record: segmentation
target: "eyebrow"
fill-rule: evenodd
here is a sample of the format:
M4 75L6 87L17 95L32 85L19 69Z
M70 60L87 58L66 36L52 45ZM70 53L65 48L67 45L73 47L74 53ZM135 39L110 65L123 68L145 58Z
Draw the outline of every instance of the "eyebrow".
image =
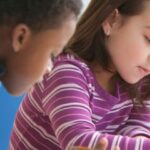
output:
M145 26L145 28L150 29L150 26Z

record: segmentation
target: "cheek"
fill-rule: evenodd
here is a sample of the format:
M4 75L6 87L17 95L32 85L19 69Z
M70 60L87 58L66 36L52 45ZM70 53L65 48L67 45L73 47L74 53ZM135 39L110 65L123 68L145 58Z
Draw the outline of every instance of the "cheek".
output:
M49 58L50 60L49 55L47 55L45 56L41 59L42 60L38 62L41 63L39 65L42 73L40 74L43 74L46 70L48 68L49 62ZM39 60L40 60L40 59L39 58Z
M147 48L145 43L141 40L137 41L139 40L136 40L127 47L125 48L127 49L126 52L126 56L127 56L129 61L133 61L133 62L137 63L141 64L139 63L144 63L145 59L147 56Z
M119 59L117 60L121 63L125 62L130 63L134 61L140 62L143 57L144 54L143 54L145 47L145 42L144 44L143 39L139 38L128 38L123 36L122 38L111 41L111 43L110 48L113 50L110 50L110 53L114 59Z
M28 66L25 67L27 67L31 67L27 69L27 68L26 69L26 72L23 73L26 74L26 78L28 75L29 80L33 80L31 81L32 83L38 81L40 78L41 80L41 78L45 72L48 65L49 53L47 52L45 52L41 50L42 51L37 51L37 53L36 54L31 56L30 59L30 63L29 61ZM27 71L27 70L29 71L27 75Z

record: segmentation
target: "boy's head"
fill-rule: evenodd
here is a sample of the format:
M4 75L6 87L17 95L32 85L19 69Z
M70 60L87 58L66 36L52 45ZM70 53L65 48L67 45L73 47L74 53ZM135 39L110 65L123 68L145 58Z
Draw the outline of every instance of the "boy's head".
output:
M11 26L13 26L24 23L25 24L33 30L36 31L42 30L48 28L48 29L53 27L54 28L61 25L66 18L68 18L69 14L74 15L75 18L79 15L81 7L81 0L33 0L1 0L0 3L0 25Z
M53 55L57 55L60 52L74 32L77 19L81 9L81 0L20 0L1 0L0 3L0 64L6 71L0 78L0 79L8 91L13 95L17 95L25 91L41 77L45 71L48 63L48 59Z

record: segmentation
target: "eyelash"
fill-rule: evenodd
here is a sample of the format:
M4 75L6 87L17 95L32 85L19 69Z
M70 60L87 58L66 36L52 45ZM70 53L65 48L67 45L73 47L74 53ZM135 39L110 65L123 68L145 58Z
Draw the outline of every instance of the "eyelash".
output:
M50 57L52 61L53 62L54 62L56 57L55 56L54 54L51 54Z
M145 36L146 41L149 43L150 43L150 38L149 38Z

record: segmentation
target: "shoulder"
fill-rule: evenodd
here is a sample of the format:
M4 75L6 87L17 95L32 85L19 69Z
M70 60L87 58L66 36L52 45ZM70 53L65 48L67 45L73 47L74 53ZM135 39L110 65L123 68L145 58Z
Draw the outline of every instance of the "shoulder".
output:
M71 67L71 66L79 70L82 70L84 72L89 72L90 70L87 64L79 58L71 54L63 54L59 55L56 59L54 63L54 69L58 67L58 66L62 66L65 65L65 68Z
M91 77L91 71L87 64L85 62L78 58L73 55L69 54L62 54L60 55L56 58L54 62L52 71L44 75L45 79L49 79L47 78L54 76L56 77L56 75L59 76L71 75L72 76L80 76L85 80L89 78L90 75Z

